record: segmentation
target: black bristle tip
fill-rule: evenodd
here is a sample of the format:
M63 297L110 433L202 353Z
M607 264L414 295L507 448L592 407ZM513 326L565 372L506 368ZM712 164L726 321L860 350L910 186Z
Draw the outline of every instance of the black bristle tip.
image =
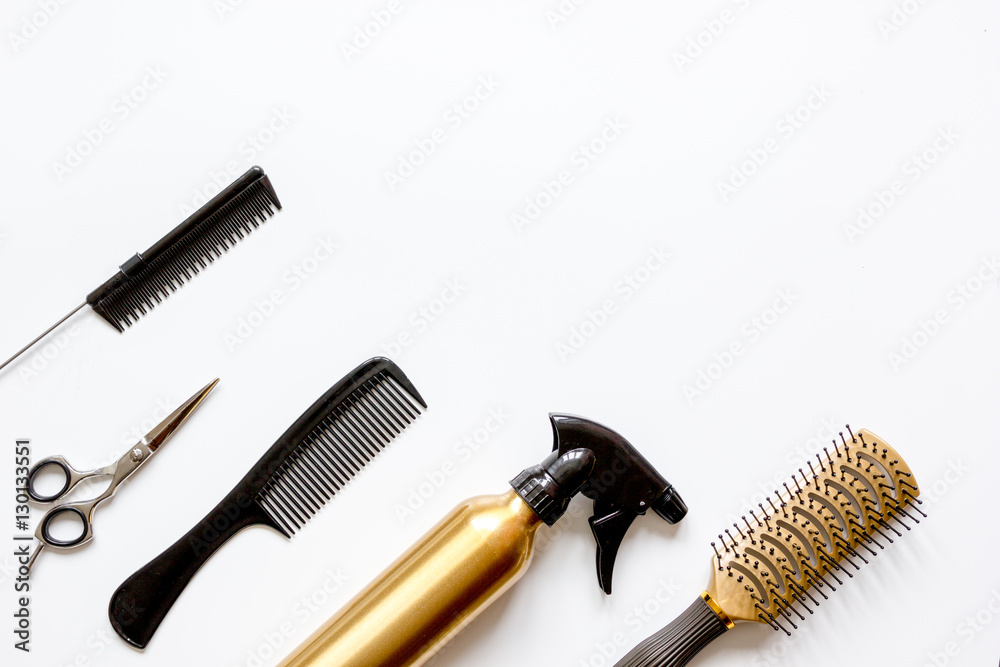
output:
M146 251L131 258L117 274L87 297L87 301L96 313L121 332L131 325L184 284L268 219L282 207L269 179L260 167L255 166L248 171Z

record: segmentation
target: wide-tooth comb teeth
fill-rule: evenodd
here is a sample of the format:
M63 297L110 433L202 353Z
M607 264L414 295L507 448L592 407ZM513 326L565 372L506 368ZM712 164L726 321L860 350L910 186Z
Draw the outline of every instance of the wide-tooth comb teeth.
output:
M816 605L854 575L848 568L856 570L868 562L865 553L875 556L902 533L893 524L910 529L905 520L920 522L905 509L907 505L917 510L919 490L908 467L895 452L868 431L853 432L847 426L848 435L833 441L833 453L827 448L816 459L818 465L807 464L808 472L801 468L759 505L760 515L751 512L752 521L745 517L719 535L722 549L712 542L715 575L711 595L733 619L761 622L788 633L785 623L796 629L795 616L804 619L799 608L812 612L808 604Z
M386 372L382 371L362 384L343 400L332 406L329 413L296 445L266 482L256 499L271 519L292 536L299 529L422 413L421 400L411 394Z
M235 194L216 210L172 241L169 247L159 250L139 269L91 302L96 312L121 332L130 327L151 310L243 239L281 208L268 179L259 168L250 172L242 178L253 177L257 179Z

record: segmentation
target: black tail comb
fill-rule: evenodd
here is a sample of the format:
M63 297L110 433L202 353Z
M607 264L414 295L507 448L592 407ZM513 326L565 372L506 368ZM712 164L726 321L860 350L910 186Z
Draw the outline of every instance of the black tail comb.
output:
M123 331L216 259L273 215L281 206L269 179L260 167L256 165L145 252L136 254L121 266L119 272L89 295L87 301L94 311L119 331Z
M129 644L144 649L173 604L197 571L219 548L242 529L255 524L267 526L290 538L428 406L400 368L386 358L374 358L361 365L331 388L287 430L225 498L186 535L130 577L114 592L108 610L113 628Z
M256 165L145 252L136 254L122 265L119 272L87 296L86 301L61 319L0 366L1 370L87 305L121 333L225 252L282 208L269 179L260 167Z

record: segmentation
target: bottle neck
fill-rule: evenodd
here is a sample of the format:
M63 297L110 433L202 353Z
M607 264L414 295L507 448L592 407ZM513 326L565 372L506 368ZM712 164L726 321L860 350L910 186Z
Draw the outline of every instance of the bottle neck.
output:
M555 451L540 464L525 469L510 482L515 493L548 525L553 525L565 512L571 499L581 488L594 468L595 458L591 451L584 449L575 449L560 455Z

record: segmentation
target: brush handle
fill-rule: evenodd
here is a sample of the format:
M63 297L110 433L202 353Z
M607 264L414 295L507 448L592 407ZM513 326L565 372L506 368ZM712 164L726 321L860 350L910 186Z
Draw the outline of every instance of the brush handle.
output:
M282 532L251 497L235 489L201 521L184 536L126 580L114 593L109 604L109 617L114 630L129 644L140 649L146 646L176 600L196 573L218 549L244 528L256 524L263 524Z
M692 658L709 644L728 630L727 626L702 598L698 598L694 603L677 618L661 630L640 643L620 661L614 667L681 667L687 664Z

